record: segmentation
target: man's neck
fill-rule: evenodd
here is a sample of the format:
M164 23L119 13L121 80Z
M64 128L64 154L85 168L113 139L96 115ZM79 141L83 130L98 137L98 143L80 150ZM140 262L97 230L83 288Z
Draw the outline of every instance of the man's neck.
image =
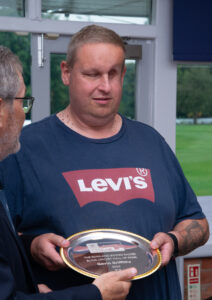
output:
M72 112L70 106L69 106L57 114L57 117L68 127L74 131L80 134L89 138L98 139L108 138L118 133L121 128L122 124L122 119L120 115L116 114L108 119L100 118L95 120L89 121L86 122L79 118L74 114Z

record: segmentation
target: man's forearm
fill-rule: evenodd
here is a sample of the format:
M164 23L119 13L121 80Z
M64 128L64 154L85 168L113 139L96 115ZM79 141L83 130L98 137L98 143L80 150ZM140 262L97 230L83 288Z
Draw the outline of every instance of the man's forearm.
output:
M174 234L175 234L178 240L179 255L184 255L190 252L200 246L206 243L209 237L209 228L208 223L206 219L193 220L189 219L181 222L176 225L172 232Z

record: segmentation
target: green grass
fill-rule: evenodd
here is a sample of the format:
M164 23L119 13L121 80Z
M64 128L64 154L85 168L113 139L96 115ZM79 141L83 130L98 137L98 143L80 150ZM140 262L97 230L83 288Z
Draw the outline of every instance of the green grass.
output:
M208 125L176 125L176 154L179 161L187 178L193 189L198 196L208 195L212 195L212 124Z

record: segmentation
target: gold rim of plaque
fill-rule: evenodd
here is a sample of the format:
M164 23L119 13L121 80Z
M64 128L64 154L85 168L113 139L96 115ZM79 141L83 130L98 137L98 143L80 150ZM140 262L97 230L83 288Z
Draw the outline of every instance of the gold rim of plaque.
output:
M94 229L82 231L72 235L67 238L68 241L72 240L76 237L79 236L79 237L84 234L88 234L94 232L105 232L118 233L134 237L141 241L145 241L146 243L150 244L149 240L137 234L122 230L114 229L108 229L104 228L102 229ZM78 272L91 278L96 278L100 276L96 274L95 274L85 271L78 267L74 265L71 261L67 259L64 253L64 249L62 246L60 249L60 254L63 260L69 267ZM134 280L146 277L152 274L159 269L160 266L162 261L161 253L160 253L159 249L156 249L155 251L157 255L157 264L148 271L139 275L134 276L131 280Z

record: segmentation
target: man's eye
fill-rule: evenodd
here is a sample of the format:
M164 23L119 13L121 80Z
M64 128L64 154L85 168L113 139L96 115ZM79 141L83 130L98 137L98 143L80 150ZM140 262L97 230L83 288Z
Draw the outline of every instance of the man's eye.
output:
M89 77L97 77L99 75L96 73L86 73L85 75Z
M110 71L109 75L110 77L114 77L117 73L116 70L111 70L113 71Z

